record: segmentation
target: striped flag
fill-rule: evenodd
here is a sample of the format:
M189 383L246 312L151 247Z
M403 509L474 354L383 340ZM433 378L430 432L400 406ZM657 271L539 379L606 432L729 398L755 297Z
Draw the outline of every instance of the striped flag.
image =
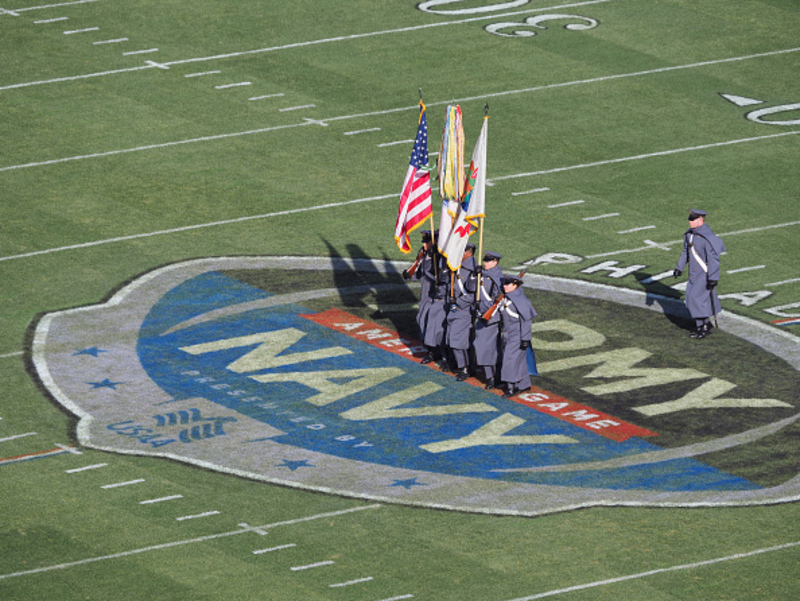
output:
M428 165L427 130L426 107L420 100L420 113L417 134L408 169L402 189L395 231L395 240L398 247L403 252L408 253L412 250L409 239L409 235L433 214L431 197L430 176Z

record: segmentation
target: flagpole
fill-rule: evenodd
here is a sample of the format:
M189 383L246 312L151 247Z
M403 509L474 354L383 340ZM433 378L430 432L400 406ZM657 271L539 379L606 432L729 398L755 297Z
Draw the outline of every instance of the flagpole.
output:
M479 246L478 248L480 265L481 269L479 270L477 283L476 296L476 302L480 303L480 292L482 281L483 253L484 225L485 217L480 217L479 221L480 223L479 230L480 228L479 237ZM485 111L484 120L488 119L489 115L489 107L487 102L484 107Z

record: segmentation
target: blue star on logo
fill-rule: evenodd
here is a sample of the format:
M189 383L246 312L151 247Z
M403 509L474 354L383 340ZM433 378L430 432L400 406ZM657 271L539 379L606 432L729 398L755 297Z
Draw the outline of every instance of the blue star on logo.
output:
M426 486L427 484L417 482L417 477L404 480L394 480L394 483L387 486L394 487L401 486L409 490L413 486Z
M72 356L83 355L90 355L96 357L101 353L109 352L99 348L95 346L84 349L80 350L72 354Z
M125 382L113 382L107 378L100 382L86 382L91 385L92 389L107 388L111 388L109 389L116 390L117 385L125 384Z
M297 469L301 467L316 467L312 464L311 464L306 460L290 460L284 459L282 464L278 464L278 467L288 467L291 471L295 471Z

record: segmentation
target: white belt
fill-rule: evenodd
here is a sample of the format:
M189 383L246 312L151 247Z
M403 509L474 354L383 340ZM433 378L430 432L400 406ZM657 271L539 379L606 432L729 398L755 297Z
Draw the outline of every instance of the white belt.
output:
M703 271L707 274L708 272L708 268L706 264L699 256L696 251L694 247L693 240L694 234L689 234L689 245L693 256Z
M520 317L519 314L510 309L511 303L512 302L505 300L501 308L501 310L505 312L511 316L511 317L518 318Z

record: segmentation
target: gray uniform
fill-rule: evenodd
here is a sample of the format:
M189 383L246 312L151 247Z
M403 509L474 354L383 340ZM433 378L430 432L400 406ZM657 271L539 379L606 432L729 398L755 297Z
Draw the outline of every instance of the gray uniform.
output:
M431 286L431 279L422 276L425 272L432 270L432 252L428 251L424 255L415 273L414 277L419 280L421 285L419 306L416 319L421 338L424 340L425 325L427 320L427 315L432 303L430 292Z
M531 382L527 364L526 354L527 348L521 348L524 341L529 347L532 336L531 328L533 319L537 313L526 295L522 286L507 294L500 304L500 310L502 318L502 353L501 380L506 383L509 390L524 390L530 388Z
M456 367L461 370L467 366L468 351L471 343L472 313L476 296L477 280L476 269L477 265L474 257L470 256L463 260L459 269L453 278L453 288L447 300L449 310L447 315L446 338L446 344L451 350L456 361Z
M494 377L494 368L497 364L501 315L500 311L496 311L489 321L478 320L475 329L474 344L476 363L484 369L484 374L487 379ZM503 292L502 283L502 271L498 265L482 272L478 310L478 314L482 315L491 308L496 297Z
M425 313L424 322L421 326L421 330L423 337L423 343L430 349L435 349L441 346L444 341L446 318L445 304L448 285L449 272L444 259L440 254L434 253L432 259L423 272L422 279L428 281L422 285L424 289L427 285L429 305ZM434 260L439 263L434 271Z
M721 240L712 231L705 223L695 229L688 230L684 235L684 247L676 267L677 271L683 271L688 264L688 279L685 304L691 316L696 319L703 319L720 312L721 308L715 289L707 290L708 280L718 281L720 273L720 254L727 249ZM712 308L712 298L714 304Z

